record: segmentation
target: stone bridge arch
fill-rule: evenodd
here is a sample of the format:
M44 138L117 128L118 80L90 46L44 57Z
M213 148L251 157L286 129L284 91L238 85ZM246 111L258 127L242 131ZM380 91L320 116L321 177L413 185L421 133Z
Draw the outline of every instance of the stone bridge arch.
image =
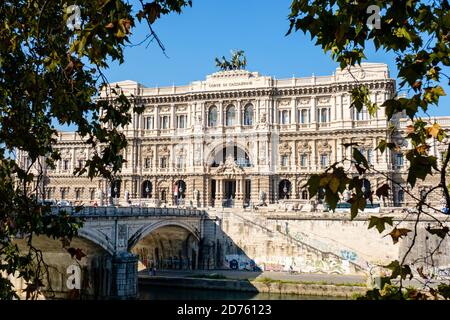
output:
M186 222L182 221L170 220L164 220L144 225L139 229L129 238L128 243L128 252L141 240L156 230L164 227L171 226L175 226L180 227L186 230L195 237L196 241L200 241L201 236L200 231L195 228L190 224Z
M109 239L106 235L95 229L88 228L84 227L85 228L81 228L78 232L78 237L86 239L90 241L104 249L108 254L114 255L115 251L115 249L112 242L112 239Z
M140 261L139 270L156 267L158 269L197 269L198 265L201 239L200 233L197 227L188 221L178 221L170 219L148 224L143 226L132 235L128 242L128 251L136 255Z

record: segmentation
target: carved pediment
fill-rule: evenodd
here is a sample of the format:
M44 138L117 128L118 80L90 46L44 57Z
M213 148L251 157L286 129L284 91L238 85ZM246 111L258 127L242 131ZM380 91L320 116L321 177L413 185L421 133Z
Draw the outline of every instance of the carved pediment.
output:
M164 156L168 156L170 155L170 151L168 147L165 145L163 146L159 146L158 151L159 155Z
M237 165L232 156L228 156L225 161L225 163L222 163L217 167L216 172L221 174L232 175L245 173L245 172L242 168Z
M290 154L291 152L291 148L289 144L290 143L285 142L283 143L279 146L279 150L280 154Z

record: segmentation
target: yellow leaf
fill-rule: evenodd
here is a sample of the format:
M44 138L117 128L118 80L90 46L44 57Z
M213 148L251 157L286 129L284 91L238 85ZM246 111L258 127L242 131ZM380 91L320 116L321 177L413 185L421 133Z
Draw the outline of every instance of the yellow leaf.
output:
M428 134L433 137L436 139L441 129L440 125L437 123L436 123L426 129Z
M333 177L330 182L329 185L330 188L333 193L337 193L338 189L340 185L340 182L338 178L337 177Z

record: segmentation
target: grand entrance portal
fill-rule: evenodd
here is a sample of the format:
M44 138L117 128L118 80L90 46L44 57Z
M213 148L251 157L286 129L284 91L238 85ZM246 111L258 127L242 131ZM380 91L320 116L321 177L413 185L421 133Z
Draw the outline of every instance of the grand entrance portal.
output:
M234 200L236 196L236 181L234 180L225 180L224 183L224 207L232 207L234 204Z

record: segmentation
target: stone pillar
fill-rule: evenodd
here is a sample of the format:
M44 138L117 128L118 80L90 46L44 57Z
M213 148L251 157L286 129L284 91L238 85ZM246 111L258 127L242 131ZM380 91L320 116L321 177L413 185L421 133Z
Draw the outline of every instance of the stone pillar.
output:
M223 183L222 179L216 179L216 192L215 207L222 207L223 194L222 191L222 183Z
M244 180L243 177L238 177L240 178L236 179L236 190L235 207L242 208L243 206Z
M114 299L126 300L127 299L135 299L138 297L137 276L137 269L138 259L136 255L126 252L122 252L113 256L112 267L112 283L111 298Z

